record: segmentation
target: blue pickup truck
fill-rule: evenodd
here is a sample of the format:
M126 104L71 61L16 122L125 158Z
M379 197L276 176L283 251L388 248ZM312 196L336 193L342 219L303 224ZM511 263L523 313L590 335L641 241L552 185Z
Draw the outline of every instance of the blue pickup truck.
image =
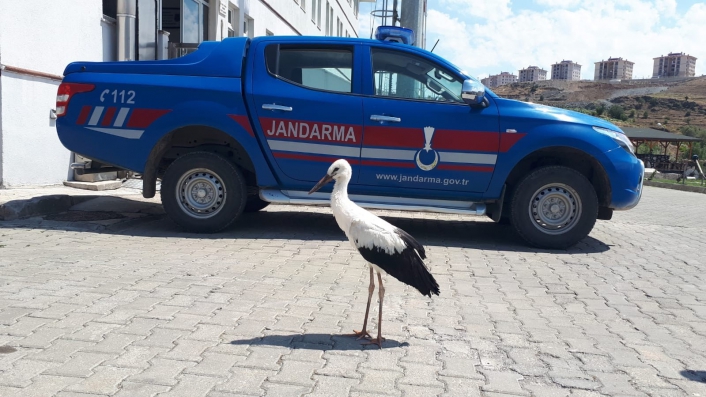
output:
M399 42L380 39L269 36L254 38L229 38L219 42L203 42L194 53L172 60L127 62L77 62L67 65L57 96L57 132L64 147L91 160L85 172L99 172L107 166L142 174L144 197L154 197L158 178L161 182L161 199L166 213L186 231L215 233L236 222L244 211L258 211L270 203L316 205L328 204L329 192L306 194L334 160L345 157L354 168L349 190L352 199L364 207L488 216L498 223L508 223L531 245L546 248L568 248L587 236L598 219L611 219L613 210L632 209L640 200L645 166L635 157L635 148L618 127L604 120L556 108L500 98L477 80L433 53Z

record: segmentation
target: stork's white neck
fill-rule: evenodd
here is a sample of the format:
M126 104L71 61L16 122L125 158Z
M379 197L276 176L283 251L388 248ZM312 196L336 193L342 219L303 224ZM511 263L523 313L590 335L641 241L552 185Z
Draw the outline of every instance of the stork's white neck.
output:
M350 200L347 193L347 189L349 182L349 178L343 178L336 181L331 196L331 208L335 218L340 228L348 235L352 214L355 210L356 205Z
M344 204L345 201L350 201L347 193L347 189L349 182L349 178L344 178L335 181L334 187L332 191L331 198L332 206L335 201L337 205Z

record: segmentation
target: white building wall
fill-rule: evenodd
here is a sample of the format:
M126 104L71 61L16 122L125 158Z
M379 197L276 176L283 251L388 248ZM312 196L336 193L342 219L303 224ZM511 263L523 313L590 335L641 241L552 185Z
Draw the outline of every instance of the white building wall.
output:
M237 25L236 36L243 36L243 22L247 16L253 25L252 36L264 36L269 32L275 35L307 35L318 36L325 35L326 29L326 0L319 0L321 17L320 25L316 26L317 17L312 21L312 0L220 0L228 3L228 7L237 11L236 23ZM329 4L333 9L333 31L335 36L337 29L336 22L340 21L343 25L343 37L348 32L351 37L357 37L358 19L354 12L354 0L349 4L347 0L329 0ZM211 11L213 22L209 40L221 40L227 36L227 11L224 16L219 12L220 4L217 0Z
M103 51L102 2L94 0L74 0L70 1L0 1L0 64L12 66L60 76L67 64L74 61L102 61L104 57ZM46 185L62 183L69 175L70 152L59 142L53 120L50 119L50 110L54 108L58 81L23 75L4 70L0 76L0 164L0 186L7 187L27 185Z
M63 147L57 136L54 120L49 117L50 112L55 106L56 93L59 82L47 79L24 75L4 72L2 77L1 110L3 116L2 135L3 187L14 187L28 185L46 185L59 184L71 176L69 165L72 161L71 153Z

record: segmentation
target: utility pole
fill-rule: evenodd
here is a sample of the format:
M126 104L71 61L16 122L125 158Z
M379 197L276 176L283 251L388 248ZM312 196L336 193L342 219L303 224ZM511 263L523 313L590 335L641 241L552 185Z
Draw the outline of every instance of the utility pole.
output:
M421 48L425 48L425 31L426 9L426 0L405 0L400 2L401 4L401 8L400 25L403 27L408 28L413 30L415 35L415 41L413 45Z
M411 29L414 33L415 38L413 45L420 48L424 48L425 44L425 11L426 0L405 0L401 2L400 26L406 28ZM400 74L397 77L396 91L399 96L410 98L416 98L423 94L424 88L416 81L406 76Z

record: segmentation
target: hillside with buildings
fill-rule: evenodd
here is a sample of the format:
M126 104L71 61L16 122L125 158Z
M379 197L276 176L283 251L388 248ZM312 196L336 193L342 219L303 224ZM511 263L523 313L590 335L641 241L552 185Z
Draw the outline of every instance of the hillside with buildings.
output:
M706 129L706 76L691 78L639 80L629 80L611 83L607 81L574 81L548 80L531 82L513 83L491 89L502 97L576 110L610 119L618 125L628 127L647 127L666 130L679 133L681 127L691 125ZM610 108L617 105L622 111L622 117L614 118L609 115ZM618 109L614 108L613 116L619 115Z

